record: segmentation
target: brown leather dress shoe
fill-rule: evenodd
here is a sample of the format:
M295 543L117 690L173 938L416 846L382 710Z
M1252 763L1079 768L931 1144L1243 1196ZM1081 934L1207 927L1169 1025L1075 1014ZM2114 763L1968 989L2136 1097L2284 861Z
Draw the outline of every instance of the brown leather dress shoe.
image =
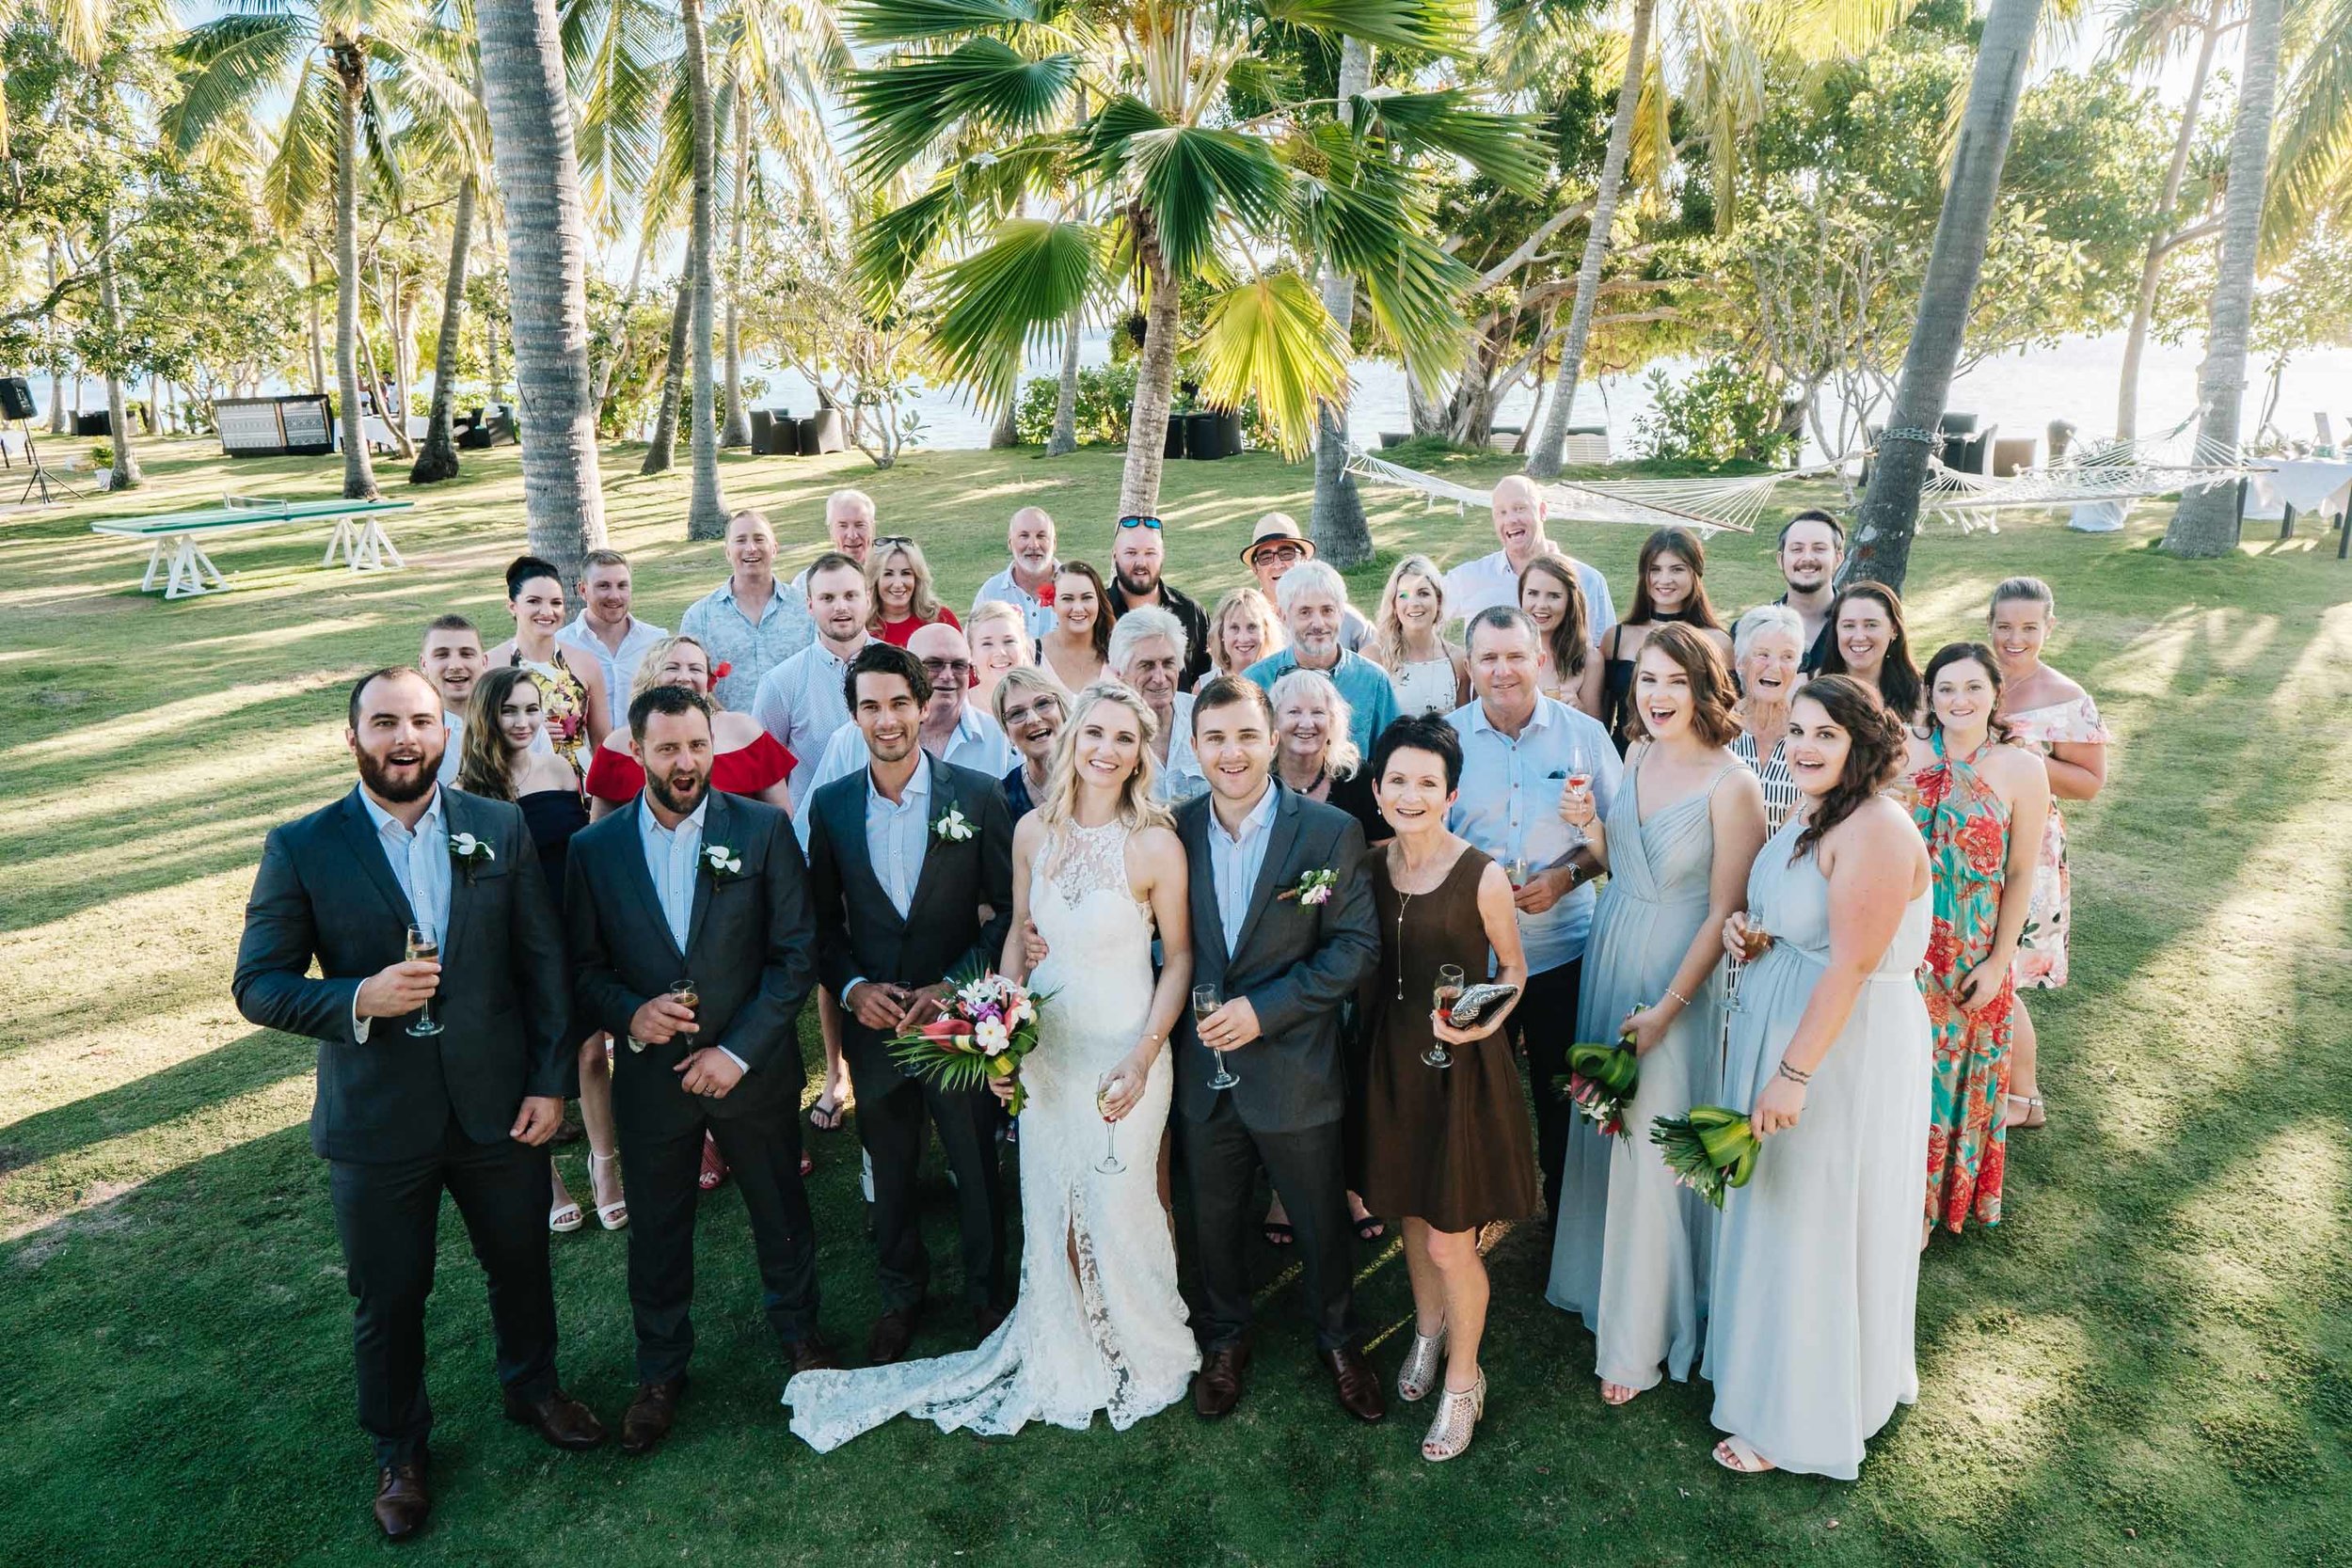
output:
M1208 1351L1191 1386L1196 1413L1204 1419L1217 1419L1227 1415L1238 1402L1244 1390L1244 1377L1251 1359L1248 1344L1239 1341Z
M389 1542L399 1543L414 1537L424 1525L432 1510L421 1464L412 1463L381 1467L378 1489L373 1507L373 1514Z
M877 1321L870 1334L866 1351L868 1365L892 1365L902 1358L909 1348L919 1314L919 1306L886 1310Z
M623 1452L636 1456L650 1453L665 1439L675 1423L677 1409L687 1383L683 1376L675 1379L641 1385L637 1393L625 1413L622 1423L620 1445Z
M789 1364L794 1374L818 1370L833 1370L841 1367L838 1356L821 1337L813 1334L789 1345Z
M543 1400L529 1401L510 1391L504 1397L504 1414L509 1420L533 1428L544 1441L559 1449L580 1452L597 1448L606 1441L607 1432L594 1412L558 1387Z
M1359 1349L1349 1345L1322 1353L1321 1359L1332 1376L1339 1404L1350 1415L1364 1422L1377 1422L1385 1417L1386 1409L1377 1376Z

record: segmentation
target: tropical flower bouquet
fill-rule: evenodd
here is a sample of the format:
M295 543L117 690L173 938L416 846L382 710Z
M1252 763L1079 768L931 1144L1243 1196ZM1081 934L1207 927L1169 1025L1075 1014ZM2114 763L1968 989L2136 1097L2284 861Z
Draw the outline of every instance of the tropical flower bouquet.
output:
M1632 1048L1629 1030L1615 1042L1575 1044L1568 1051L1567 1096L1605 1137L1625 1135L1625 1114L1634 1097L1639 1080L1639 1055Z
M1654 1118L1650 1138L1660 1148L1677 1184L1693 1189L1713 1207L1722 1209L1726 1188L1744 1186L1752 1177L1760 1145L1746 1116L1720 1106L1693 1106L1685 1117Z
M1017 1081L1020 1063L1037 1045L1039 1006L1049 996L1033 993L1002 974L977 972L950 978L955 989L943 1017L888 1041L895 1061L915 1076L932 1079L950 1091L982 1086L991 1079L1014 1079L1016 1084L1008 1108L1017 1117L1025 1103L1025 1094Z

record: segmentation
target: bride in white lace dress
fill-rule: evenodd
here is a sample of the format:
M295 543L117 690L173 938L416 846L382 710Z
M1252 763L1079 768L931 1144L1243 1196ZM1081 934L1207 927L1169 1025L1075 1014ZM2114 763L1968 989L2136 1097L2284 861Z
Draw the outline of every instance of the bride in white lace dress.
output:
M1152 795L1153 715L1126 687L1103 681L1083 691L1057 744L1043 799L1015 830L1014 915L1000 971L1024 975L1024 923L1034 921L1049 953L1026 981L1042 993L1039 1044L1021 1069L1028 1096L1020 1122L1023 1261L1018 1303L1000 1327L976 1350L912 1363L798 1374L784 1390L794 1433L823 1452L900 1414L986 1435L1009 1435L1034 1419L1082 1431L1101 1410L1120 1431L1184 1398L1200 1357L1178 1288L1171 1224L1158 1184L1159 1156L1173 1085L1166 1041L1185 1001L1191 968L1185 852ZM1155 985L1151 949L1156 929L1164 959ZM1124 1169L1102 1172L1107 1149Z

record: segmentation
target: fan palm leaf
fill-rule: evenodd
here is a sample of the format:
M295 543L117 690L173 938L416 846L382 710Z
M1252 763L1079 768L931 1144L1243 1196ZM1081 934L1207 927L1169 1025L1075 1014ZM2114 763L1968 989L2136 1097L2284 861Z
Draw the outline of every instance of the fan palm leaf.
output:
M1348 385L1347 341L1313 288L1296 273L1280 272L1242 281L1213 298L1193 355L1203 398L1214 404L1233 408L1254 395L1265 425L1285 456L1295 458L1307 451L1321 405L1342 399Z
M1032 60L995 38L974 38L941 55L913 55L877 70L854 73L847 84L847 96L864 129L854 161L860 178L878 182L889 179L961 125L1004 135L1018 135L1047 124L1062 108L1078 78L1080 60L1074 54L1059 53Z
M932 353L943 374L972 388L986 406L1000 407L1011 398L1024 350L1032 335L1057 329L1094 289L1102 270L1104 239L1099 228L1082 223L1012 217L997 225L983 245L940 272L933 293L938 315L931 335Z

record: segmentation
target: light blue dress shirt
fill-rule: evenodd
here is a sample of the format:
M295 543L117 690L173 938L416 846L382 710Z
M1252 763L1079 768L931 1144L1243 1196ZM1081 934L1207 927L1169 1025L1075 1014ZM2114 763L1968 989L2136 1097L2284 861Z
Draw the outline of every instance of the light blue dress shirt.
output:
M1492 726L1478 700L1447 716L1461 739L1464 755L1460 787L1448 827L1504 867L1515 859L1525 859L1533 869L1548 866L1581 842L1581 834L1558 816L1558 800L1570 771L1590 774L1597 809L1604 815L1622 776L1622 763L1603 726L1585 714L1548 697L1538 697L1534 713L1516 738ZM1595 889L1583 882L1542 914L1518 913L1518 921L1531 974L1561 967L1583 955L1592 921Z
M865 823L866 846L871 867L901 919L907 917L922 868L930 831L931 764L928 756L916 767L895 804L868 781Z
M413 831L385 811L361 788L359 800L376 828L378 840L393 876L409 906L412 920L438 943L445 939L449 913L451 864L443 798L437 785ZM357 1015L357 990L352 1001L354 1034L358 1043L366 1044L372 1021Z
M662 827L652 809L641 800L639 810L641 845L665 921L681 954L687 949L708 800L707 795L675 830Z
M1279 787L1269 782L1257 804L1243 819L1237 832L1229 835L1212 804L1207 829L1207 845L1221 928L1229 957L1235 952L1270 843L1271 825L1279 801Z
M1042 638L1056 627L1056 612L1053 605L1022 588L1014 578L1012 566L1009 564L982 584L973 603L975 612L980 604L993 600L1004 601L1022 612L1026 635L1033 641ZM1059 570L1057 562L1045 578L1048 583L1053 582L1053 572Z
M1361 656L1343 648L1335 668L1326 673L1351 710L1351 738L1368 760L1378 737L1398 716L1393 690L1387 671ZM1279 678L1300 665L1294 649L1287 648L1247 668L1245 675L1269 692Z
M680 634L695 638L707 650L714 671L721 662L732 665L728 674L717 681L713 692L723 705L738 711L749 711L763 675L816 640L815 624L803 592L776 582L755 623L737 601L730 579L688 608L680 621Z
M790 657L760 679L750 709L754 717L796 760L788 784L796 806L803 806L811 791L823 780L817 776L819 763L834 734L852 723L843 683L849 661L818 641Z
M999 779L1023 761L1000 726L967 702L943 752L932 753L938 760ZM807 784L808 795L835 780L866 768L871 761L863 732L852 721L834 733ZM795 814L795 829L804 851L807 847L810 812L803 808ZM808 798L795 785L795 801Z

